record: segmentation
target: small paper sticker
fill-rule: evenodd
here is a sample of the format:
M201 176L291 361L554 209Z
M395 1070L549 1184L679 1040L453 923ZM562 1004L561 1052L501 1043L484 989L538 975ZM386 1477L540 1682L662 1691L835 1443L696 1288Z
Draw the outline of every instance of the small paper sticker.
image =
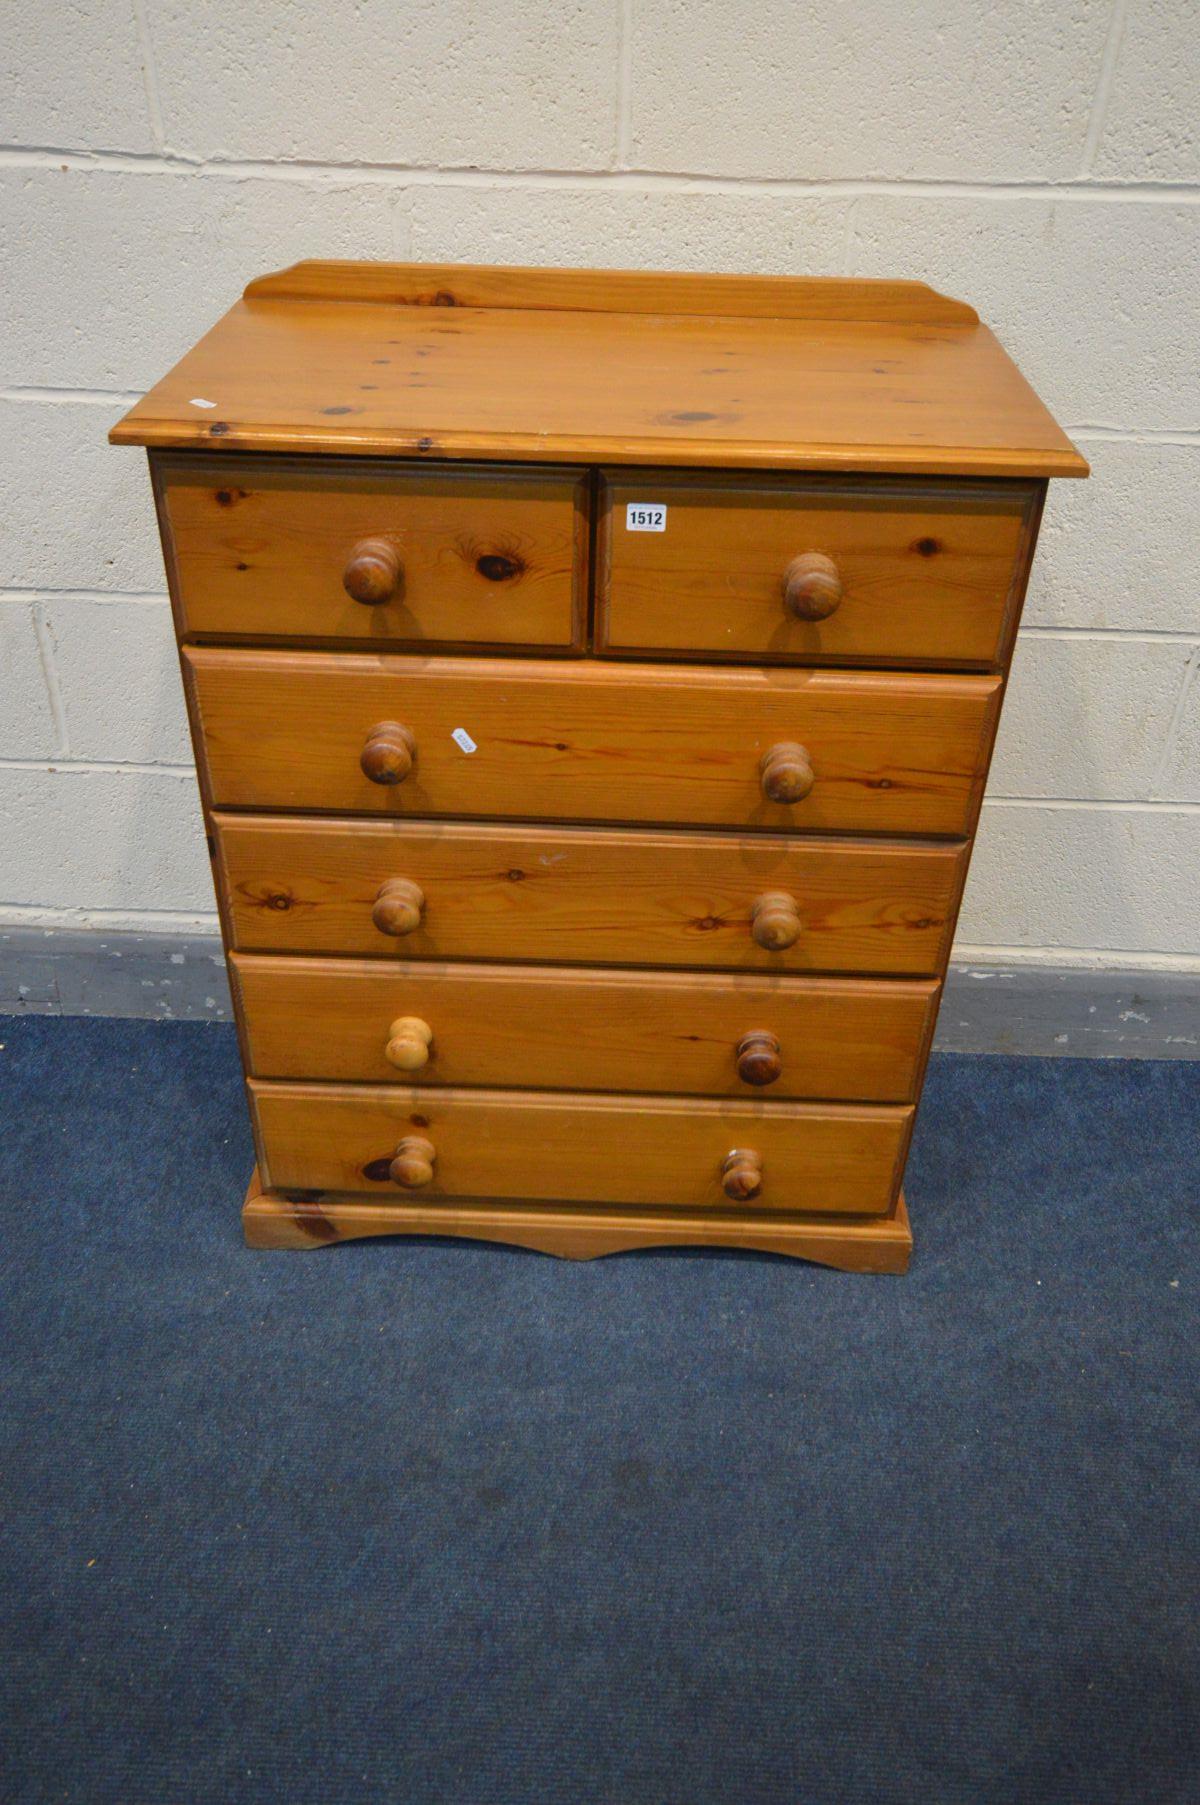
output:
M218 405L216 401L203 398L191 398L189 404L195 407L203 409L215 409Z
M463 753L469 755L475 753L477 749L476 743L465 729L460 727L453 730L451 736Z
M627 531L664 532L666 528L667 508L665 504L637 503L627 503L626 526Z

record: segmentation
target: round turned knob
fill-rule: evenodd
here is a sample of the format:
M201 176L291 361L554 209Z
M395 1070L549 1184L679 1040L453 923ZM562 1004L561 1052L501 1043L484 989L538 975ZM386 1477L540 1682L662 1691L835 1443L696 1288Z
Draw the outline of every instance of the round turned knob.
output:
M744 1201L756 1197L762 1189L762 1163L759 1154L752 1150L740 1149L729 1152L724 1160L722 1170L722 1187L727 1197L735 1201Z
M774 1083L781 1075L782 1067L780 1042L774 1034L763 1030L749 1032L742 1037L736 1048L737 1071L742 1082L757 1086L764 1086Z
M360 765L364 775L375 784L388 786L402 783L412 770L416 754L416 739L409 728L397 722L380 722L370 730L360 758Z
M792 946L801 934L802 923L798 905L791 895L781 892L768 892L758 897L753 904L751 915L751 934L757 944L767 950L782 951Z
M365 605L375 606L390 600L399 589L403 573L403 566L398 549L392 541L382 537L371 537L358 542L353 548L343 573L343 586L352 599Z
M769 748L760 761L760 778L763 795L767 800L778 803L794 803L806 798L814 786L815 776L806 748L794 742L781 742Z
M791 560L784 573L782 583L783 598L786 610L794 619L812 622L820 621L832 615L839 605L843 594L841 578L834 560L819 552L806 552Z
M405 1189L418 1189L432 1183L436 1156L434 1145L422 1136L408 1136L401 1140L389 1167L389 1174L393 1182Z
M414 931L421 925L425 907L425 897L419 886L409 879L398 878L385 881L381 886L372 909L372 918L375 926L382 933L396 937L404 936Z
M429 1059L432 1040L432 1029L421 1018L406 1016L393 1021L388 1031L388 1038L384 1050L387 1061L402 1071L416 1071L425 1066Z

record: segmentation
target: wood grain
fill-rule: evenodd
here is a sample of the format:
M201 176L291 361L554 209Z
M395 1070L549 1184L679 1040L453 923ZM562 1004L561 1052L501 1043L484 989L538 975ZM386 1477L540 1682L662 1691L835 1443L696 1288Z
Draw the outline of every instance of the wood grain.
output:
M607 474L602 490L597 543L597 649L626 655L641 652L808 664L859 662L994 667L1001 664L1009 636L1026 524L1039 495L1038 484L947 484L803 482L642 471ZM807 553L835 565L841 594L826 619L797 619L785 605L784 580L789 568ZM656 501L668 509L665 532L626 531L627 506Z
M661 279L663 313L645 314L519 307L424 306L382 301L253 297L239 303L111 432L113 443L430 458L1013 476L1085 475L1088 468L988 330L976 323L848 318L725 317L674 310L669 279ZM344 292L376 279L350 269ZM193 407L195 397L216 403L210 410Z
M398 1202L380 1203L355 1197L284 1195L264 1191L255 1171L242 1209L246 1244L259 1249L310 1249L362 1237L411 1234L480 1239L515 1245L569 1259L588 1259L628 1250L678 1245L718 1246L797 1257L847 1271L901 1274L907 1270L913 1242L902 1192L890 1214L877 1217L777 1217L714 1213L637 1212L597 1209Z
M960 835L973 826L1001 688L997 677L816 671L748 670L397 657L193 647L183 652L205 737L202 752L216 806L356 812L381 816L461 816L691 823L757 829ZM377 722L401 720L416 736L416 767L402 784L382 786L366 779L359 762L364 742ZM771 802L761 792L760 759L779 740L803 743L816 776L810 792L794 805ZM465 755L451 735L464 729L478 749Z
M834 319L913 324L978 324L976 310L917 281L831 277L801 277L532 267L413 264L308 260L250 281L243 294L246 300L331 300L413 306L665 314L805 320Z
M263 1180L267 1188L395 1194L391 1163L404 1139L421 1136L434 1148L434 1168L421 1185L431 1199L479 1198L585 1202L693 1209L722 1207L727 1201L722 1184L726 1158L732 1149L752 1146L762 1170L755 1211L885 1214L894 1201L914 1111L906 1106L653 1098L627 1099L581 1094L274 1083L247 1082Z
M237 950L369 955L392 959L467 959L669 966L788 973L852 972L925 977L942 971L965 864L965 845L541 827L364 822L219 814L214 817L221 888L233 945ZM797 899L803 924L796 942L780 952L762 948L750 935L755 898L782 885ZM380 932L371 916L382 883L398 877L418 883L426 905L419 925L399 939Z
M187 635L227 638L325 638L351 643L510 646L566 650L580 647L586 626L588 518L585 481L578 472L551 469L495 471L474 467L403 467L361 459L350 465L326 459L233 459L211 455L157 457L155 468L181 627ZM403 570L398 592L374 607L354 600L344 585L347 564L358 544L382 538L393 543Z
M915 1097L916 1076L935 1012L938 985L931 981L797 979L784 977L371 961L233 953L229 970L244 1022L249 1070L257 1077L419 1084L743 1096L754 1094L739 1073L740 1058L752 1074L770 1064L770 1097L907 1102ZM762 1051L773 1041L777 1051L769 1062ZM398 1030L398 1018L417 1023Z
M1047 479L1088 469L971 308L915 283L310 262L250 284L244 299L110 434L115 443L149 445L208 832L262 1171L243 1211L251 1245L303 1247L386 1233L474 1235L582 1258L631 1247L696 1243L785 1252L860 1271L903 1271L912 1245L899 1186ZM666 532L628 535L621 511L629 500L666 507Z

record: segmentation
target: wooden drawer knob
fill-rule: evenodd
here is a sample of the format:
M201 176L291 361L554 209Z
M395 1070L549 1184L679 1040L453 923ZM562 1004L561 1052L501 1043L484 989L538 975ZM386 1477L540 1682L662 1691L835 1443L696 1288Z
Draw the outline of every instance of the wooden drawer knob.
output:
M387 1061L400 1070L412 1072L423 1068L429 1061L433 1030L420 1018L407 1016L393 1021L388 1031L388 1036L384 1051Z
M782 951L792 946L801 934L802 923L798 905L790 894L782 892L770 892L760 895L753 903L751 915L751 934L757 944L767 950Z
M401 1140L389 1167L389 1174L393 1182L404 1189L418 1189L432 1183L436 1158L435 1148L430 1141L420 1136L409 1136Z
M414 931L421 925L425 908L425 897L419 886L408 878L388 879L381 885L372 909L372 918L375 926L382 933L396 937L404 936Z
M778 803L794 803L806 798L814 786L815 776L806 748L795 742L781 742L769 748L760 761L760 778L763 795L767 800Z
M785 609L796 620L815 622L828 618L839 606L843 592L840 576L834 560L818 552L805 552L792 560L785 570L782 585Z
M376 724L370 731L360 757L360 765L364 775L374 783L387 786L402 783L414 767L416 752L416 740L411 730L402 724L388 721Z
M372 537L358 542L353 548L343 573L343 586L352 599L367 606L379 605L394 597L400 588L404 568L397 548L388 538Z
M755 1086L764 1086L774 1083L781 1075L782 1067L780 1042L774 1034L762 1030L749 1032L742 1037L736 1048L737 1072L742 1081Z
M722 1187L727 1197L734 1201L745 1201L756 1197L762 1189L762 1163L759 1154L752 1150L741 1149L731 1151L725 1158L722 1169Z

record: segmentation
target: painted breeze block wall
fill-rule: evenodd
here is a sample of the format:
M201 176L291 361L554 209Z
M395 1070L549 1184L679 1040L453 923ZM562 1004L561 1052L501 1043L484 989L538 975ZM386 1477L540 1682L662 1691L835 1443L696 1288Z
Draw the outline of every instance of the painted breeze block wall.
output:
M15 11L5 22L11 77L0 123L0 216L5 279L0 297L0 926L216 931L144 462L105 446L106 428L259 273L310 255L920 277L978 307L1094 466L1092 481L1053 487L959 936L960 961L1200 970L1200 555L1200 332L1200 33L1192 0L949 0L934 13L884 0L722 3L717 0L467 0L329 8L312 0L250 0L221 10L169 0L94 0L85 8Z

